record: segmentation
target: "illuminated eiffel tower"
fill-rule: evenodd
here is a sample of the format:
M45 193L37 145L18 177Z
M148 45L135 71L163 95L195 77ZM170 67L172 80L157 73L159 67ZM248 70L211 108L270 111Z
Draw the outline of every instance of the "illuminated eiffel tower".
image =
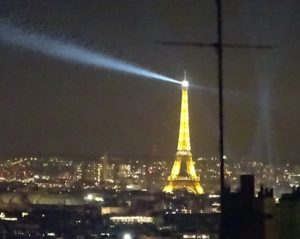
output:
M162 192L171 193L175 190L184 188L191 192L195 194L202 194L204 193L203 189L200 184L200 177L197 176L195 170L194 163L192 159L191 147L190 143L189 124L188 98L188 88L189 84L185 76L182 82L182 93L181 110L180 123L178 144L177 151L175 159L170 176L167 179L167 183Z

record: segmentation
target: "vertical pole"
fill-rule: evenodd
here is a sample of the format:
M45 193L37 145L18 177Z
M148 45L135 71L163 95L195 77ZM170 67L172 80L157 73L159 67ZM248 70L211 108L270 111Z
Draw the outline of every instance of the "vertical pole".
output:
M224 215L224 191L225 187L224 170L224 145L223 114L223 50L222 27L222 0L216 0L217 12L217 43L218 65L218 81L219 101L218 99L219 107L219 149L220 171L220 187L221 191L220 195L221 211L220 236L221 239L222 237L222 231L223 231L222 227Z

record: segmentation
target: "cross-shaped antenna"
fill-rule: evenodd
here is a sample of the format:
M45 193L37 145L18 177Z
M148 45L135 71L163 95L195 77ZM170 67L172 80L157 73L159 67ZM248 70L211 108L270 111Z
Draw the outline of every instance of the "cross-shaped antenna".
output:
M218 49L219 45L218 43L207 43L193 42L189 42L171 41L166 41L158 40L154 42L156 43L170 46L179 47L177 46L191 47L206 48L210 47ZM222 46L224 48L234 48L243 49L247 48L262 49L272 49L276 47L269 45L261 45L243 44L239 44L223 43Z
M223 49L226 48L249 49L249 48L263 50L270 50L276 47L270 45L266 45L254 44L256 45L248 44L243 44L223 43L223 37L222 32L223 28L222 13L222 0L216 0L217 19L217 42L213 43L191 42L169 41L163 41L159 40L154 42L165 45L169 46L180 47L195 47L204 48L211 47L216 49L218 57L218 86L219 98L218 102L219 106L219 149L220 171L220 183L221 191L220 195L221 209L221 217L220 238L222 238L222 223L224 215L224 196L225 188L224 165L224 133L223 100Z

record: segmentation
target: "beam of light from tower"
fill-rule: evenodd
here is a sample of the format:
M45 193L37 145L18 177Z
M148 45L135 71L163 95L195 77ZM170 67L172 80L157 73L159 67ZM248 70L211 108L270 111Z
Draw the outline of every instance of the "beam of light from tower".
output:
M229 98L243 100L249 100L250 97L245 94L245 92L243 92L236 90L228 89L224 89L224 96ZM218 89L215 87L202 85L190 84L190 87L194 90L198 90L206 94L207 95L213 95L217 96L218 94Z
M268 160L268 163L273 164L275 163L274 143L274 132L272 124L272 99L271 90L272 88L270 80L267 77L259 82L259 87L258 98L259 100L258 105L257 124L255 132L253 139L252 146L250 154L254 159L263 160Z
M89 49L84 48L71 43L51 38L45 35L35 33L16 27L4 20L0 20L0 41L31 50L53 57L55 57L64 60L105 69L113 70L117 71L154 79L174 83L181 84L181 82L166 76L145 69L136 65L125 62Z

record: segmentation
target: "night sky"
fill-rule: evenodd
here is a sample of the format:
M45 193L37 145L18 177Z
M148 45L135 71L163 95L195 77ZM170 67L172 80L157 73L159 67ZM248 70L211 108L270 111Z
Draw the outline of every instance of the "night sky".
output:
M172 155L176 152L181 93L179 85L138 77L64 61L0 42L0 155L35 154L99 155L105 152L124 155L150 155L155 144L159 155ZM300 0L225 0L224 5L224 43L263 44L276 46L274 50L238 49L225 49L225 154L234 159L259 159L268 162L298 162L300 134L299 126L300 118L299 102L300 80L299 56L300 22ZM0 18L8 20L18 26L59 39L66 39L84 47L122 59L177 79L182 79L183 71L187 70L188 79L194 84L217 87L216 57L215 50L191 47L174 47L157 44L157 40L216 42L215 5L213 0L172 0L56 1L52 0L36 1L0 0ZM215 92L190 89L190 119L193 155L216 156L218 147L217 96Z

